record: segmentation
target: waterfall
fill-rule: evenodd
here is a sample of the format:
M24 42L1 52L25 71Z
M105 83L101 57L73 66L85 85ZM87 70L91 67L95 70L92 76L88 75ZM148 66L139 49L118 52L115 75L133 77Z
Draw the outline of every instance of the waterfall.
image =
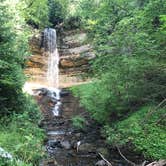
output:
M48 86L51 87L58 88L59 86L59 55L57 47L56 39L57 40L56 30L51 28L46 28L44 31L44 47L46 54L47 52L48 58L48 63L47 78Z
M44 40L43 42L45 53L48 57L48 61L47 76L48 88L51 93L53 98L56 98L57 102L52 110L54 115L55 116L59 116L59 108L61 104L60 99L60 90L58 89L59 85L59 55L57 47L57 39L56 30L51 28L46 28L44 31Z

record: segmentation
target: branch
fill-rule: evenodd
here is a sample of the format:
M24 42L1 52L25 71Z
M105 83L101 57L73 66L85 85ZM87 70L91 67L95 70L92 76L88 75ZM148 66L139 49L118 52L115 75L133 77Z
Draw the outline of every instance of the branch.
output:
M161 121L166 119L166 114L164 114L164 115L160 117L158 121L157 120L156 124L159 124Z
M108 166L112 166L112 164L106 159L104 157L101 153L98 153L102 159L106 162Z
M153 109L147 113L143 121L143 124L146 120L147 119L148 119L150 115L151 117L152 113L154 113L165 101L166 103L166 98L164 99Z
M160 161L155 161L145 166L164 166L166 164L166 160L158 160Z
M121 152L118 146L116 146L119 153L124 160L130 164L134 166L135 166L137 165L133 162L127 159Z
M145 166L147 162L146 159L141 165L141 166Z

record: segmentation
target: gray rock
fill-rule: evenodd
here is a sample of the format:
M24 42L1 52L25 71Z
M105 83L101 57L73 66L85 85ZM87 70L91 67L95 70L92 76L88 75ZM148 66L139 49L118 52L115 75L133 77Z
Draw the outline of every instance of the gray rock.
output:
M98 161L95 165L96 166L106 166L108 164L103 160Z
M56 140L49 140L48 142L48 146L53 148L61 146L60 145L60 141Z
M91 152L95 152L96 151L96 147L92 144L88 143L84 143L84 144L79 145L78 150L78 152L86 153Z
M61 141L61 146L65 149L69 150L71 147L71 143L70 145L69 141L65 140L67 141Z
M77 133L75 134L76 138L80 138L81 137L81 133Z

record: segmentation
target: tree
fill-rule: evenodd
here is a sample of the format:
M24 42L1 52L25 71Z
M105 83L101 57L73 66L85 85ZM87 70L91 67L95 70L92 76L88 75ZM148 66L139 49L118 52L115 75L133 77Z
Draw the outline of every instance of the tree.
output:
M24 59L27 54L27 44L28 42L27 37L25 34L26 29L22 19L19 17L19 13L16 9L16 3L3 0L0 5L0 23L1 21L0 30L1 31L0 38L0 74L0 108L0 113L3 114L7 114L11 112L12 111L20 111L22 106L22 87L24 82L24 78L22 70L23 62L24 64ZM24 28L24 32L23 34L22 28Z

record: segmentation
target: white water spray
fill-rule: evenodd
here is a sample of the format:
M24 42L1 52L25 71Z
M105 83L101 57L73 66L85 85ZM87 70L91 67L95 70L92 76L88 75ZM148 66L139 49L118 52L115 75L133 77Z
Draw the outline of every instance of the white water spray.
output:
M56 102L55 106L52 111L53 111L54 116L59 116L59 108L61 104L60 99L60 90L58 89L59 85L59 55L57 47L57 39L56 30L51 28L46 28L44 31L44 46L45 52L48 56L48 65L47 76L47 80L50 92L52 92L53 97L56 97L57 103ZM56 95L56 96L54 95L55 93Z

